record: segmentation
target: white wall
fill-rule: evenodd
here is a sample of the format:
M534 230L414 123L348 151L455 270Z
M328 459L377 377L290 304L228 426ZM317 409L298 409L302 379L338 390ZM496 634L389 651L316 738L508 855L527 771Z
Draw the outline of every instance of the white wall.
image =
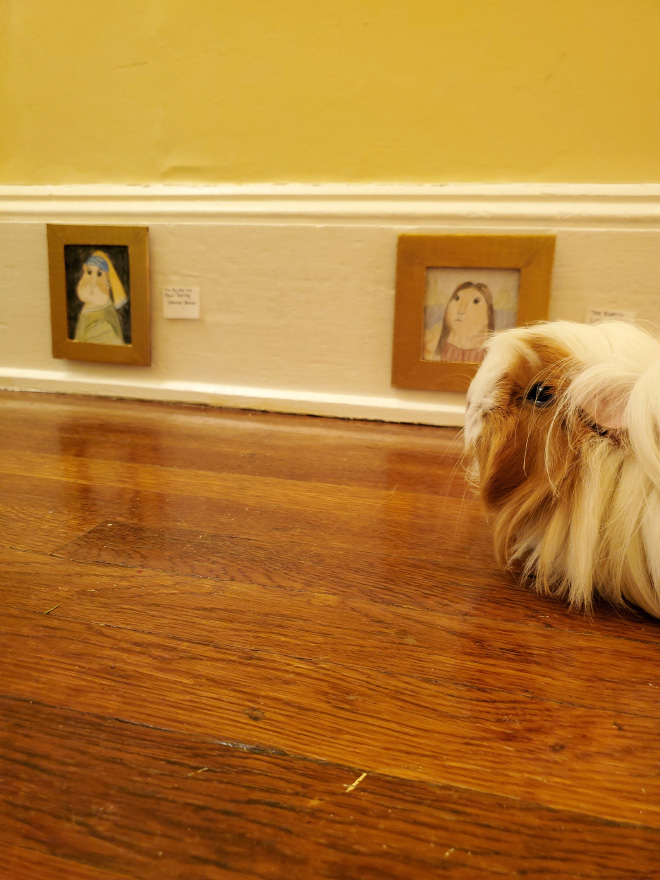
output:
M396 241L400 232L556 233L557 244L550 317L583 321L588 306L631 309L642 320L660 326L660 186L333 187L133 188L109 187L7 187L0 189L0 387L95 394L435 424L461 424L464 401L460 394L394 390L390 384ZM152 272L153 362L149 368L88 364L51 358L46 222L149 225ZM167 321L162 314L161 289L167 285L200 286L203 312L200 321Z

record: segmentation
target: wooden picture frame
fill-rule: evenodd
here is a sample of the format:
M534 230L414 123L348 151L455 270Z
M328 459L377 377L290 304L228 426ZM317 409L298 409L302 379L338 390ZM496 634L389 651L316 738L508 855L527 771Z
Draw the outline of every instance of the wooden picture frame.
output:
M52 357L84 361L149 366L151 361L148 227L80 226L47 224L51 307Z
M391 385L399 388L433 390L466 391L483 356L483 341L489 332L509 326L518 326L547 319L555 241L554 235L428 235L404 234L398 240L394 332Z

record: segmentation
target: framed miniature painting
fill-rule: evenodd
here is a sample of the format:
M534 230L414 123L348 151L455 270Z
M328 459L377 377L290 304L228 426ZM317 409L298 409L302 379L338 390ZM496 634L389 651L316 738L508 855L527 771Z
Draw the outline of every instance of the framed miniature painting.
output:
M147 227L83 226L56 225L48 224L47 229L51 306L52 346L53 357L85 361L148 366L151 361L148 231Z
M484 346L490 332L547 319L555 241L552 235L401 235L398 240L392 383L396 387L412 389L465 391L485 354Z

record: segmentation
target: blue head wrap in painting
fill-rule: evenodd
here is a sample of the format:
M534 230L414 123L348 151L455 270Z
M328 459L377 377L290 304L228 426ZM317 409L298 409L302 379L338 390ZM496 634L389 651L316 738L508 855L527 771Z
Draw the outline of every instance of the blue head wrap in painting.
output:
M86 265L92 265L97 267L106 272L109 272L109 266L106 260L96 254L94 254L84 261Z

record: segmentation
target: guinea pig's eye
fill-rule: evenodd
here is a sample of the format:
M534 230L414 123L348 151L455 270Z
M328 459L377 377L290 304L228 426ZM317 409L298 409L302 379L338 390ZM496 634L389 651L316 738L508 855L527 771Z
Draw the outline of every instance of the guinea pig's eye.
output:
M535 383L528 391L526 395L526 400L535 406L541 408L546 407L551 404L554 398L554 394L551 388L541 383Z
M477 304L481 301L480 300L478 297L473 300L473 304Z

